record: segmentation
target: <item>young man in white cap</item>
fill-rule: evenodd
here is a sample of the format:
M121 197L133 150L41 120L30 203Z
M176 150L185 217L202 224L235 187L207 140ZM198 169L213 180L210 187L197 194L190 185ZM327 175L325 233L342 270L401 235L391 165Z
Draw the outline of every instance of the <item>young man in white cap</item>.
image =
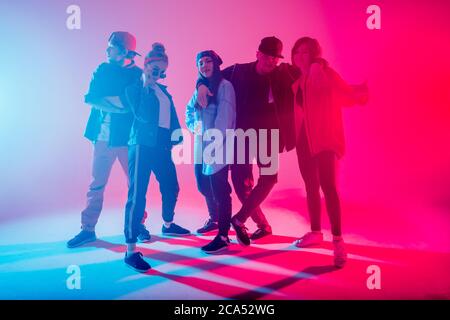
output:
M92 173L92 179L87 196L87 205L81 214L81 232L66 244L70 249L96 240L95 228L103 206L103 196L114 162L118 159L128 179L128 149L127 145L133 120L133 114L122 104L122 97L127 86L139 80L142 74L142 70L134 65L134 56L139 55L136 51L136 38L128 32L117 31L112 33L108 41L107 56L108 61L100 64L94 73L90 83L89 90L85 97L85 102L91 106L91 111L84 136L94 143L94 153ZM143 224L146 216L145 214L140 227L139 241L150 241L150 235Z

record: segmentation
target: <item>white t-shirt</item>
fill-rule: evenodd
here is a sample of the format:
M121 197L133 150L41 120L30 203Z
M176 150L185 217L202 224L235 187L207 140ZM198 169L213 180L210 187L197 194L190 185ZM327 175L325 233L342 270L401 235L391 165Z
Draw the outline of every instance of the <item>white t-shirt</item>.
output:
M97 141L109 141L110 137L111 113L102 111L101 110L102 120L100 131L97 137Z
M168 97L161 89L157 84L154 88L155 92L156 95L159 101L160 108L159 109L159 127L170 129L170 101Z
M274 103L274 98L272 89L270 86L269 90L269 94L268 101L269 104Z

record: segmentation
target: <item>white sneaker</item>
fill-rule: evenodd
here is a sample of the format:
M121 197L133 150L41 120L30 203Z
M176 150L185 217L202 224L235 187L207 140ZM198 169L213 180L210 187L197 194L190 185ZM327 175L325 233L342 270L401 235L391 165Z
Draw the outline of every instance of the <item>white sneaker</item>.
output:
M346 263L347 259L347 254L345 248L345 244L343 240L339 240L333 240L334 252L334 263L337 268L343 268Z
M302 237L294 241L294 245L297 247L302 248L321 244L323 241L323 232L314 231L313 232L309 232L307 233Z

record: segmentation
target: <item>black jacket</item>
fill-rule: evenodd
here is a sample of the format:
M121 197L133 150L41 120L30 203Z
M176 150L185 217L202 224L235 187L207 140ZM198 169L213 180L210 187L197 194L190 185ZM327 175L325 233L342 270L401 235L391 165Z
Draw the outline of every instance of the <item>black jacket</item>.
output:
M145 145L151 147L158 145L159 115L159 101L153 89L149 88L143 88L143 81L139 81L126 88L125 93L127 104L132 110L135 117L134 118L129 141L129 145ZM166 86L159 84L157 84L170 100L170 135L176 130L180 129L180 125L172 97L167 90ZM173 145L180 143L183 139L181 134L177 141L171 141L170 144Z

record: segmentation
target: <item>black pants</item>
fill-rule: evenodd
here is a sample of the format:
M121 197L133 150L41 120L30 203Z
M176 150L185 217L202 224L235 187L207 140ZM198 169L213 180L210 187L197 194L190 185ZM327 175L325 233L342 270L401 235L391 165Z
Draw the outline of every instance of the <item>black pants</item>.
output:
M195 173L198 189L205 198L210 216L213 221L218 222L219 228L219 235L224 236L228 236L232 211L231 192L231 187L228 181L228 177L229 165L214 174L210 175L204 175L202 172L202 164L195 164Z
M261 174L261 169L270 166L270 164L262 164L257 154L257 163L259 170L259 177L256 185L254 188L253 170L253 166L250 161L251 159L245 159L249 161L244 164L238 164L235 159L235 164L231 165L232 180L235 191L242 203L242 207L235 216L240 222L245 223L250 216L257 224L259 228L271 231L271 228L267 220L260 207L262 203L267 197L277 182L277 173L271 174ZM267 143L266 150L271 150L270 131L268 129ZM257 152L259 152L260 145L259 136L258 138L258 143ZM248 150L246 150L246 158L248 155ZM238 154L236 150L235 155Z
M242 204L249 203L246 205L251 207L248 216L244 219L247 220L250 216L259 229L263 229L271 232L272 231L271 227L259 205L267 196L263 194L268 194L276 182L276 176L258 180L258 189L253 193L254 182L253 171L253 166L250 162L248 148L246 147L245 154L246 160L245 164L237 164L237 148L238 146L235 140L235 155L234 164L230 165L231 177L234 190L239 199ZM215 203L210 197L206 199L209 214L211 219L216 222L219 220L217 203ZM200 191L199 181L197 171L201 172L201 164L198 168L196 164L196 169L197 185ZM264 189L261 196L260 189ZM252 198L248 199L252 194Z
M324 151L312 156L310 150L306 134L305 126L303 126L296 148L298 160L299 168L305 184L308 209L310 217L312 231L321 231L321 208L320 187L323 192L332 230L332 234L336 236L341 236L341 213L340 202L337 190L336 181L336 154L332 151Z
M162 143L155 147L150 147L142 145L137 145L129 146L129 177L130 181L128 195L128 199L125 210L125 237L127 243L133 243L137 242L137 236L139 232L140 223L143 217L146 204L146 195L151 174L153 172L159 184L162 197L162 214L164 222L173 222L174 210L177 200L179 192L179 186L177 178L176 169L171 156L171 149L167 143Z

